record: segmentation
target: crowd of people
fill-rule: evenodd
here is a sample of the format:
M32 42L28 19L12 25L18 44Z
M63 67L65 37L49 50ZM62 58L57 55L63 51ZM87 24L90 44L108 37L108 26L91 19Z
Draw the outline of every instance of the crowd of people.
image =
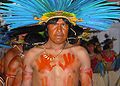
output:
M118 21L120 14L119 5L118 7L116 3L103 0L49 0L8 0L12 2L4 3L0 4L0 13L4 19L6 28L1 27L0 32L1 32L0 37L0 46L5 47L9 47L8 51L5 54L0 61L0 85L5 86L93 86L92 79L93 73L100 72L103 76L104 71L115 70L119 70L119 59L116 60L116 56L115 51L111 50L113 46L113 41L110 39L106 39L107 41L103 43L105 45L101 49L101 44L96 37L94 37L84 44L82 44L78 36L80 36L84 31L83 27L99 30L105 30L111 26L115 21ZM106 11L106 13L102 12Z
M120 55L116 53L113 49L113 44L116 39L113 38L109 39L111 38L107 38L103 41L105 42L100 43L97 37L98 36L94 36L88 41L87 46L86 50L87 49L88 50L91 60L92 68L94 71L95 72L97 71L95 70L97 66L98 63L101 62L103 63L104 69L105 70L109 70L107 71L114 70L118 70L118 68L113 68L113 64L116 58L117 59L119 56ZM106 33L105 35L107 35Z
M109 38L107 34L105 34L105 38L107 38L101 43L100 43L98 38L96 37L98 36L94 36L89 39L89 41L83 44L84 46L88 51L91 61L91 66L94 73L93 79L94 85L95 86L119 86L118 83L120 75L119 76L120 60L120 54L118 54L114 51L113 47L115 39L116 40L118 39L113 38ZM104 83L102 84L99 83Z

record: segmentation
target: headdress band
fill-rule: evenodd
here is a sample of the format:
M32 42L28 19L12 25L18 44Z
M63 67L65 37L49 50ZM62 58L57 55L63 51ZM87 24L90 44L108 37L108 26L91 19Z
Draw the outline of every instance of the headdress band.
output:
M69 12L61 11L57 11L55 12L50 12L44 13L42 17L41 18L35 17L34 18L35 20L39 20L40 21L39 24L42 24L43 22L47 22L51 19L56 18L65 18L69 20L69 22L70 22L74 25L76 25L76 22L82 22L84 20L80 19L77 19L75 15L75 14Z

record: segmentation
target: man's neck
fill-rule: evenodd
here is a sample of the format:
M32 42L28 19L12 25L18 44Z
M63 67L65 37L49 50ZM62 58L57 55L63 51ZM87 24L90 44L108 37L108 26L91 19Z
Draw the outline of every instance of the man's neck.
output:
M57 51L58 51L66 47L66 42L59 44L53 43L55 42L48 41L45 46L47 48L53 49Z

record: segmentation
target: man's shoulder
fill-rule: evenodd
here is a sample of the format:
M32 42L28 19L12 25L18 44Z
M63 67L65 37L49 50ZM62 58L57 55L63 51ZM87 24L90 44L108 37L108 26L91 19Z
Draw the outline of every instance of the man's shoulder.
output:
M43 49L41 46L36 46L38 47L34 47L29 50L28 53L36 53L44 50Z
M83 47L78 45L74 45L76 46L71 46L71 48L73 51L77 51L79 52L82 51L80 52L85 51L87 50Z
M28 51L27 52L25 55L25 59L29 60L28 59L31 61L35 59L42 51L43 53L43 49L39 47L35 47L33 48Z
M4 58L8 59L14 57L16 55L16 51L12 48L8 50L5 54Z
M86 59L84 58L89 58L88 52L87 51L84 47L80 46L75 46L71 48L73 53L80 59L84 59L82 58Z
M15 49L13 48L12 48L8 49L9 50L5 53L11 53L15 51Z

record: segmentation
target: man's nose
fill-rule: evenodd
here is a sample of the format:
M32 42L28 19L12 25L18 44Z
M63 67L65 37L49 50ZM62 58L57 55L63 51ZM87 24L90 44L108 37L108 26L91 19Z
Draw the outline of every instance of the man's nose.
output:
M62 30L62 26L60 25L58 25L57 30L59 32L63 31Z

